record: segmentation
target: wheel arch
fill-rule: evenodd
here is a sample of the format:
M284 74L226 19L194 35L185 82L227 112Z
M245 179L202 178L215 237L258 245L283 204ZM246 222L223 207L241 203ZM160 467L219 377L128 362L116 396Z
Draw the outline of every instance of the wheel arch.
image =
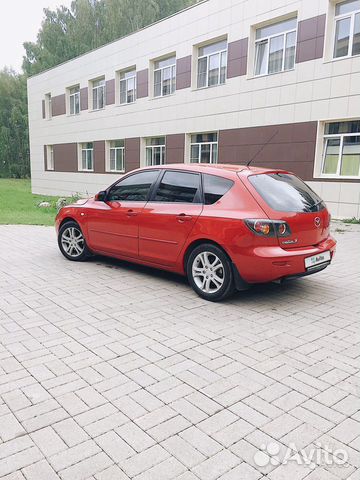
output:
M206 243L211 244L219 248L226 254L230 261L231 262L232 262L231 258L227 251L224 248L224 247L215 241L208 238L201 238L195 240L188 245L184 254L183 259L183 267L185 272L186 270L186 266L189 256L194 249L200 245Z
M187 269L186 266L189 256L194 249L198 246L205 243L211 244L221 249L228 258L231 264L234 278L236 289L240 291L249 289L249 284L243 279L237 267L229 254L223 246L215 241L208 238L201 238L195 240L188 245L184 254L183 259L183 268L186 273Z
M79 223L74 217L66 216L61 222L59 225L59 231L61 227L66 223L72 221L78 224L80 228L80 224Z

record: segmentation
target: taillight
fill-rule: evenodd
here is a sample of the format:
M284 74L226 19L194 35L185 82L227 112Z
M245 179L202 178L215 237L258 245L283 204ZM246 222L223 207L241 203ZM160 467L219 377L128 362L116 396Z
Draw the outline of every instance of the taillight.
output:
M286 237L292 234L289 226L286 222L281 221L277 221L275 222L274 222L276 226L276 232L278 237Z
M291 231L289 226L286 222L279 220L257 219L246 219L245 223L249 229L255 233L256 235L268 237L286 237L291 235Z

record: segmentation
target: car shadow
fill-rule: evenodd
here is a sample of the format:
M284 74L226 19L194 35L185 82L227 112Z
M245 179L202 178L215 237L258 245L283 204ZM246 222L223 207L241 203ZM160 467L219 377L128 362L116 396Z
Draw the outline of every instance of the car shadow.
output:
M101 256L97 256L91 257L90 261L99 265L105 266L106 268L113 269L118 269L123 271L139 273L149 276L183 284L184 285L188 284L186 277L179 274L142 265L126 261L127 260L121 260L111 257Z
M300 287L300 282L302 282L301 287L306 295L307 288L305 279L293 279L281 283L275 282L251 285L248 290L238 291L230 298L221 302L232 304L240 301L249 304L271 297L275 301L278 297L282 302L284 299L284 294L288 295L297 294ZM98 255L90 258L89 261L106 268L141 274L150 278L155 278L182 285L188 287L197 299L197 295L192 290L185 276L171 272L110 257L102 256Z

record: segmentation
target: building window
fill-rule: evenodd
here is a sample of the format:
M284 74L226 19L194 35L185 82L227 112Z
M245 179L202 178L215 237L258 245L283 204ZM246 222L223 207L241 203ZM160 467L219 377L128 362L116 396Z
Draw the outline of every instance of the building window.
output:
M93 110L97 110L102 109L105 107L105 78L97 80L92 81L92 102Z
M169 95L175 93L176 77L176 56L172 56L165 59L156 61L154 63L154 96L156 97Z
M123 172L125 169L125 151L124 140L113 140L108 142L108 166L107 170L111 172Z
M51 93L49 93L45 95L45 118L47 119L51 119L52 117L52 98Z
M340 177L344 176L349 177L360 177L360 120L356 121L340 122L328 123L325 125L324 144L324 150L322 172L323 175Z
M334 54L334 58L338 58L357 55L360 54L360 0L351 0L339 3L335 6L335 33Z
M165 164L165 137L155 137L146 139L146 166L150 166L159 165Z
M209 87L224 84L226 79L227 63L227 41L225 40L214 43L198 48L198 62L197 83L197 87L200 88Z
M255 39L255 76L265 75L293 69L295 64L295 57L297 30L297 18L293 18L287 20L269 25L256 29Z
M191 135L190 154L190 163L217 163L218 159L218 133L204 133L202 134L195 134Z
M72 115L76 115L80 113L80 89L79 85L78 85L68 89L69 109L69 114Z
M80 159L79 170L84 171L93 171L94 167L93 154L93 143L91 142L87 142L89 143L84 143L80 144Z
M135 102L136 98L136 69L132 69L126 71L120 72L120 104L126 104Z
M54 170L54 150L53 145L48 145L46 148L46 169L49 170Z

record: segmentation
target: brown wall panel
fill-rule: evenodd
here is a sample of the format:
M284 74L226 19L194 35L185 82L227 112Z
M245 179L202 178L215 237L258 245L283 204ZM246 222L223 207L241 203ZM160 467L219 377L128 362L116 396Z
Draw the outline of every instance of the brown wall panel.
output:
M105 141L95 141L94 144L94 172L97 173L105 173Z
M326 14L310 18L299 22L298 27L297 47L296 58L296 63L299 63L308 61L323 57L326 20Z
M63 94L56 96L52 97L51 101L52 111L52 116L56 116L63 115L66 113L66 103L65 94Z
M175 134L171 135L166 135L166 164L179 163L184 163L185 138L185 134Z
M80 109L83 110L87 110L88 108L88 87L85 87L80 89Z
M252 162L252 166L260 166L272 168L279 168L292 171L306 180L312 180L315 155L317 128L317 122L307 122L303 123L268 126L226 130L220 131L219 136L219 163L245 164L252 158L256 156Z
M234 77L246 75L247 71L247 65L248 43L248 38L244 38L230 43L228 45L228 59L227 74L227 78L232 78Z
M143 98L148 96L148 69L143 69L145 70L138 71L137 74L137 98Z
M176 64L176 89L178 90L191 87L191 71L192 57L190 54L189 56L177 59Z
M106 105L110 105L115 103L115 79L111 79L106 81Z
M54 153L54 170L60 172L78 172L77 147L77 143L68 143L66 144L57 144L53 145Z
M125 171L128 172L135 169L140 167L140 138L139 137L135 138L129 138L125 139Z

